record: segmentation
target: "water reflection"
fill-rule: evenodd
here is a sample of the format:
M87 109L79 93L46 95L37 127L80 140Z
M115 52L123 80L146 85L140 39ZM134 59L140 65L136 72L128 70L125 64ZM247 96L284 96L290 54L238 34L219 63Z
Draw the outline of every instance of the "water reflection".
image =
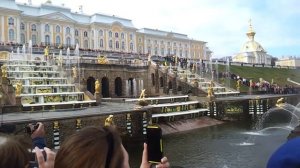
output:
M287 129L268 129L265 133L255 134L249 134L252 130L250 124L234 123L227 123L221 125L180 133L164 136L164 142L165 154L169 159L172 166L178 166L188 168L264 168L269 157L281 144L285 142L290 131ZM129 151L132 163L132 167L137 167L140 162L141 153L137 153L136 150L129 149ZM249 141L250 138L253 142Z

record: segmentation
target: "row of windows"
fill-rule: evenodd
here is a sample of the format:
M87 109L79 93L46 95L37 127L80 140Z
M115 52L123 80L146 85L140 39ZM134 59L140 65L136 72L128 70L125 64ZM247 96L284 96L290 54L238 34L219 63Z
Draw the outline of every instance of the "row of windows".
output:
M159 43L157 42L159 41L155 40L152 42L156 45ZM151 44L151 40L149 38L147 41L148 44ZM173 46L176 46L178 44L175 42L174 41ZM160 41L160 44L163 45L164 43L164 41ZM172 42L167 42L167 46L168 44L170 47L171 43ZM182 45L183 44L179 43L179 47L182 47ZM183 45L186 47L189 45L185 44ZM141 42L141 39L139 39L139 42Z

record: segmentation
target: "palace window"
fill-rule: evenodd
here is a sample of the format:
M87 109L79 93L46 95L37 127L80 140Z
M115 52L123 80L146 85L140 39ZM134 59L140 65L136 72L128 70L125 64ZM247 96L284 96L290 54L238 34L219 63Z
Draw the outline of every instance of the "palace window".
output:
M14 41L14 31L15 30L11 29L9 31L9 41Z
M50 27L47 23L45 26L45 32L50 32Z
M157 40L155 40L154 43L157 44Z
M87 49L88 49L88 40L85 40L84 43L84 48Z
M180 57L182 57L182 50L180 50Z
M130 43L130 49L132 52L133 48L133 43Z
M147 49L149 54L151 54L151 47L148 47Z
M174 42L173 45L176 46L176 42Z
M36 25L34 24L31 25L31 30L35 32L36 30Z
M60 33L60 26L57 25L56 28L56 33Z
M130 34L130 40L133 40L133 34Z
M69 37L66 38L67 46L69 47L71 44L71 38Z
M121 33L121 38L124 39L125 38L124 33Z
M69 34L70 34L70 28L68 26L66 29L66 33Z
M14 24L14 20L11 16L8 20L8 24L13 26Z
M78 36L79 34L78 30L76 28L75 32L75 36Z
M164 41L161 41L162 46L164 43Z
M87 31L84 31L84 37L88 37L88 35Z
M125 50L125 43L126 42L122 41L122 50Z
M100 39L100 47L103 48L103 39Z
M20 37L21 44L25 44L25 35L22 33Z
M77 39L75 39L75 45L77 45L78 44L79 46L79 40Z
M161 48L161 56L164 56L164 48Z
M32 44L35 45L37 44L37 39L36 35L32 35Z
M167 53L168 55L172 54L170 53L171 51L169 47Z
M118 38L118 33L116 31L115 36L115 38Z
M116 41L116 48L119 49L119 41Z
M57 46L60 45L61 42L60 37L61 36L57 36L56 39L56 44Z
M103 30L100 30L99 32L99 36L103 36Z
M112 40L109 40L109 48L112 48Z
M110 30L109 32L109 36L111 39L112 35L112 32Z
M139 46L139 53L142 53L142 46Z
M50 45L50 37L51 36L47 35L45 37L45 43L46 45Z
M188 54L188 51L186 49L185 51L185 55L187 58Z
M23 23L21 23L20 28L21 30L25 30L25 24Z
M177 51L175 48L173 51L174 56L175 54L176 56Z
M159 48L155 47L155 53L153 54L158 55L158 49Z

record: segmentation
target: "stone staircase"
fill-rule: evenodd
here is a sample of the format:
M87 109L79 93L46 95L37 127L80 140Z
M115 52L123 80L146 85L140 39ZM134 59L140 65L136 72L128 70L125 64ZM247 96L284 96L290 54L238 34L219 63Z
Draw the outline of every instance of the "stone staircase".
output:
M11 85L15 88L21 84L21 93L16 97L20 97L22 107L24 111L51 110L71 108L81 108L86 106L90 106L96 103L96 100L92 99L83 92L78 90L75 84L69 79L71 78L66 77L66 73L63 73L62 69L54 64L49 63L52 61L44 61L42 55L34 55L31 60L23 59L16 55L16 57L11 56L9 60L4 63L7 68L7 79Z
M191 100L190 99L188 95L180 95L176 96L154 97L149 97L142 100L148 102L148 106L153 107L152 120L153 123L166 122L176 121L184 119L195 118L207 115L209 111L209 109L205 107L202 107L202 106L199 101L195 101ZM125 102L137 102L140 100L138 99L126 99Z

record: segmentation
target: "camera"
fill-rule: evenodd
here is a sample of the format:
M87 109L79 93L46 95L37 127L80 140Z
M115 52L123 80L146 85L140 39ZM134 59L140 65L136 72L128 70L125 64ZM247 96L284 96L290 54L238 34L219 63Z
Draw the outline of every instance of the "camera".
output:
M29 124L26 126L25 127L25 131L26 133L31 135L37 128L38 130L39 124L37 123L33 124Z

